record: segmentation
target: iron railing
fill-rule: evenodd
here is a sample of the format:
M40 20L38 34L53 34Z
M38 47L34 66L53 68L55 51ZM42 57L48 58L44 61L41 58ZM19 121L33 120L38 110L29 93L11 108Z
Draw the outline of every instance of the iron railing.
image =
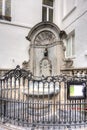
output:
M22 69L18 66L14 69L6 73L5 75L1 77L0 82L0 117L1 121L6 122L8 122L17 125L26 127L35 126L49 126L68 127L72 126L76 127L78 125L86 125L87 121L87 101L86 97L82 99L69 99L67 98L68 92L68 88L67 83L70 81L85 82L87 85L87 78L85 77L80 78L76 77L72 77L63 75L47 77L35 77L29 72ZM86 94L86 90L85 88L85 92Z

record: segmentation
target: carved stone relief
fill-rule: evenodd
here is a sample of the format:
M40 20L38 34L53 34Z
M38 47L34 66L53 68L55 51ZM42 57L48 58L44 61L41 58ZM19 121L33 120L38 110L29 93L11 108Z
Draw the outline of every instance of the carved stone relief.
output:
M48 58L43 58L40 63L40 73L42 77L42 75L45 76L50 76L52 72L52 68L51 61L48 60Z
M51 44L56 41L56 37L55 36L51 31L45 30L41 32L36 36L36 37L34 41L34 44L39 45L43 45L44 46L50 44Z
M72 68L73 66L73 60L69 58L67 59L65 59L64 62L64 68Z

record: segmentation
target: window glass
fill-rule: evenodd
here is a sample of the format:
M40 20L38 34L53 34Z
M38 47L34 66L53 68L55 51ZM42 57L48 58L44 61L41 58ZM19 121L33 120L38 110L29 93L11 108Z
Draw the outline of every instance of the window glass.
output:
M44 7L42 9L42 21L46 21L47 19L47 9L48 8Z
M49 9L49 21L53 22L53 9Z
M53 22L53 0L43 0L42 11L42 21L48 21Z
M5 20L11 21L11 0L0 0L0 19Z
M75 53L75 37L73 33L72 38L72 54L74 57Z
M0 17L2 14L2 0L0 0Z
M74 44L75 40L74 41L75 37L73 33L71 36L70 35L66 41L66 56L67 58L72 57L75 55L75 46L74 48L75 42Z
M43 0L43 4L50 6L54 7L53 6L53 0Z
M5 14L6 16L10 16L11 14L11 0L6 0L5 3Z
M71 56L71 38L70 38L68 39L67 40L67 52L66 50L67 57Z

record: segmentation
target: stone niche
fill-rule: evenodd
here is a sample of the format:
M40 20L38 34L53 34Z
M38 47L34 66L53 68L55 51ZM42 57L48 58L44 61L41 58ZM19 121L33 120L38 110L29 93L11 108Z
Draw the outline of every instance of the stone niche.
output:
M44 52L44 57L40 62L40 75L43 76L41 75L46 76L50 76L52 73L52 67L51 62L48 57L48 51L46 52ZM45 50L47 50L46 48ZM46 55L46 53L47 53L47 54Z
M62 41L62 38L61 31L55 24L48 22L42 22L38 24L33 27L26 38L30 41L29 52L29 60L26 65L26 61L25 63L26 67L32 72L34 76L43 76L41 75L48 76L52 76L50 75L54 76L58 74L60 74L60 70L63 64L64 60L63 61L64 57L64 45Z

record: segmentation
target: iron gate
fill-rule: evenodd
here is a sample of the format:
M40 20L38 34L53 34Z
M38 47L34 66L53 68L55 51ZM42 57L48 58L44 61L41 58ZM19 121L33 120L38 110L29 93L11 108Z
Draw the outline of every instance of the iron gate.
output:
M18 125L30 127L28 126L38 126L36 125L45 126L54 126L65 127L81 125L85 125L87 122L87 108L86 97L82 99L68 99L67 94L68 96L68 87L67 85L68 81L87 82L87 81L86 77L82 78L66 76L62 75L58 76L44 77L35 77L29 72L22 69L18 66L14 69L5 74L0 80L0 119L4 121L5 122L7 122ZM85 88L85 92L86 94L86 90Z

